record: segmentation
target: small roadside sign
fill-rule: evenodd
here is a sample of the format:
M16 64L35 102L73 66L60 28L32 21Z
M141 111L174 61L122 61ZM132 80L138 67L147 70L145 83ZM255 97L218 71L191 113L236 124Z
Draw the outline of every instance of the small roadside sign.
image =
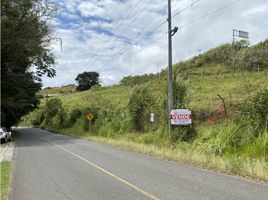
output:
M187 109L172 109L170 115L171 124L174 125L188 125L192 124L192 118L191 111Z
M94 118L93 114L90 112L87 114L87 119L90 121L92 121Z
M150 113L150 121L152 124L155 120L155 114L154 113Z

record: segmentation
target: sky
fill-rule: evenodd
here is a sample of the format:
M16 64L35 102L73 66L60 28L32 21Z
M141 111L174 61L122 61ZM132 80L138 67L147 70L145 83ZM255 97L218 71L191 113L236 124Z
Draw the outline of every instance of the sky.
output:
M59 42L52 44L52 50L56 57L57 63L55 67L57 74L54 78L43 77L43 86L60 86L76 83L75 79L78 74L87 71L95 71L99 73L102 85L106 86L117 84L124 76L148 74L149 73L156 73L166 68L168 61L168 51L167 18L167 0L51 0L58 8L56 16L50 21L50 25L53 30L53 34L55 38L61 38L63 43L62 52ZM172 27L179 27L178 32L172 37L173 41L173 63L188 59L206 51L221 44L232 42L232 35L233 29L243 30L249 32L249 43L253 45L268 38L268 0L172 0Z

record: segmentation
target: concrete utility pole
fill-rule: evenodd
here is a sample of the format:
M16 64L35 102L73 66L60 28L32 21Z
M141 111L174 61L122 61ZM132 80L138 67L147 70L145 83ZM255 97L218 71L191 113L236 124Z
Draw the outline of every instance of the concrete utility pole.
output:
M171 25L172 27L171 18L171 0L168 0L168 35L168 115L169 133L170 137L171 135L171 129L170 116L170 112L173 106L173 102L172 85L172 34Z

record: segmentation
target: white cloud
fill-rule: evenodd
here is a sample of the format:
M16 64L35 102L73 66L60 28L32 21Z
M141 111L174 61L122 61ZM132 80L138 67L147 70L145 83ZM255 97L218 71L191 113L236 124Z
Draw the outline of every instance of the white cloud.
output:
M242 16L248 16L256 14L258 14L262 13L267 10L267 5L260 5L262 6L255 7L251 9L251 8L246 11L242 13Z
M103 14L104 12L105 14L105 9L102 7L94 3L90 2L83 2L79 4L77 8L81 13L84 16L99 16Z
M160 0L155 0L141 13L150 0L142 0L130 16L126 17L138 2L137 0L129 0L125 1L117 0L57 0L60 7L59 12L60 18L53 21L56 36L62 38L63 42L63 53L60 52L59 44L55 44L55 53L57 56L58 65L56 67L57 75L54 79L44 78L44 86L62 85L75 82L74 80L78 73L85 71L95 71L99 72L104 85L108 85L118 83L123 76L156 72L168 65L167 64L167 23L155 30L158 25L166 21L166 1ZM220 44L232 41L232 29L240 29L250 32L250 42L254 44L268 37L266 27L268 27L268 20L263 20L268 18L267 5L267 0L241 0L241 1L214 14L201 20L197 21L186 26L173 37L173 59L174 63L198 54L200 48L203 52ZM233 0L224 1L220 0L201 0L201 1L173 19L173 26L180 26L208 13L233 1ZM174 0L172 9L174 14L180 11L196 0ZM122 55L118 52L124 52Z

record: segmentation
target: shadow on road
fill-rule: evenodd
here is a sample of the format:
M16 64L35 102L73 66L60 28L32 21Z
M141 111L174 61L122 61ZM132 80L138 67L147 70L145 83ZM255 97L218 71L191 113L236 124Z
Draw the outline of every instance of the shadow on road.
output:
M16 137L20 139L18 139L17 144L18 147L22 147L41 146L50 146L53 145L47 141L55 141L60 145L62 144L75 143L75 141L80 140L80 139L67 136L59 134L52 133L45 130L42 130L38 128L16 128L14 129L13 129L19 136Z

